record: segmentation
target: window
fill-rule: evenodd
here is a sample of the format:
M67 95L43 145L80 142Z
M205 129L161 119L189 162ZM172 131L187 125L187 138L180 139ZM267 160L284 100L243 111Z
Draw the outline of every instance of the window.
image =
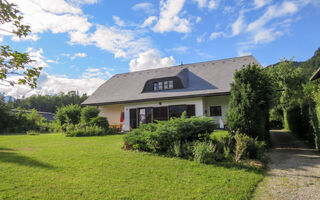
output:
M164 89L167 90L169 86L168 83L169 85L168 81L164 81Z
M222 115L221 106L211 106L210 109L210 116L221 116Z
M139 111L139 116L138 114L139 120L139 124L144 124L153 122L152 121L152 108L140 108Z
M173 80L170 80L169 83L169 89L173 89Z
M159 90L163 90L163 82L158 82Z
M164 121L168 120L168 107L166 106L162 107L157 107L153 108L153 120Z
M154 91L155 91L159 90L159 86L158 82L155 82L154 85Z

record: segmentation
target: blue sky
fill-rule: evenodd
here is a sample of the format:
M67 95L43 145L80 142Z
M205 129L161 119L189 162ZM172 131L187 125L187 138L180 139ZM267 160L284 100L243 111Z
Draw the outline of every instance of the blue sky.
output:
M38 89L32 90L25 86L8 87L0 85L0 92L20 98L36 94L53 94L75 90L90 94L99 86L113 75L119 73L176 65L182 62L185 64L233 57L251 54L264 66L278 62L282 58L293 58L299 61L309 59L320 45L320 0L252 0L248 1L240 0L148 0L144 1L128 0L107 1L99 0L11 0L17 4L23 15L25 24L31 25L32 34L25 38L17 38L10 35L0 35L1 43L10 45L20 51L27 51L35 61L34 65L45 67L38 82Z

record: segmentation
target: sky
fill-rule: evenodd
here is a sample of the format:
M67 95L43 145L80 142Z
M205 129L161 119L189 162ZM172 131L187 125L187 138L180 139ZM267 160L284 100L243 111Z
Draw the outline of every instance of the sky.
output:
M320 44L320 0L159 0L147 0L143 1L131 0L9 0L17 5L23 17L23 23L30 26L32 32L27 37L21 38L0 31L0 39L1 45L8 45L21 52L27 52L35 62L31 65L44 67L37 83L38 89L31 89L26 86L6 86L0 83L0 93L18 98L23 98L33 95L53 95L72 90L76 90L89 95L103 83L115 74L176 65L208 61L247 55L252 55L264 66L273 64L284 58L304 61L311 57ZM4 23L0 28L9 28ZM18 77L9 77L13 79Z

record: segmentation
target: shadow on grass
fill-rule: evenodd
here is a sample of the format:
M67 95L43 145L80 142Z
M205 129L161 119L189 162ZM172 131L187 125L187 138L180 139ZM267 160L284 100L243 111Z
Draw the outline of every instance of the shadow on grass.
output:
M235 169L244 170L248 172L253 172L257 174L265 174L265 169L239 162L236 162L230 159L226 159L221 161L216 161L212 163L200 163L204 165L205 165L221 167L231 169ZM142 153L147 156L156 156L168 158L173 158L190 161L191 162L197 162L190 158L184 158L172 156L165 153L155 153L140 151L135 151L141 153Z
M41 162L31 158L21 155L17 154L14 149L12 149L0 147L0 163L11 163L19 165L33 167L37 167L47 169L55 169L55 167L49 164Z

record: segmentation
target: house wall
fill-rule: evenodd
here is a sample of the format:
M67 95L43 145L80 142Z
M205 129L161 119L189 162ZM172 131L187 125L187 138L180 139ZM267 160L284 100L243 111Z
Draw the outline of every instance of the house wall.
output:
M225 117L226 119L226 114L228 110L228 107L230 99L230 95L225 95L227 96L220 96L204 97L203 101L204 107L203 105L205 116L210 117L210 106L221 106L221 112L222 116L220 117L213 117L217 120L216 121L220 126L222 129L222 124L219 123L221 122L220 119L221 119L225 122L226 122Z
M129 110L133 108L153 107L169 106L171 105L194 104L195 106L195 110L196 116L203 116L203 99L202 97L199 97L195 98L188 98L169 100L154 101L142 102L125 104L124 107L124 113L125 123L123 127L124 132L125 131L129 131L130 129L130 114Z
M99 106L100 112L99 116L105 117L107 118L110 125L115 126L117 125L118 127L121 123L120 122L121 111L122 113L124 110L124 105L122 104L115 104L111 105L107 105Z

